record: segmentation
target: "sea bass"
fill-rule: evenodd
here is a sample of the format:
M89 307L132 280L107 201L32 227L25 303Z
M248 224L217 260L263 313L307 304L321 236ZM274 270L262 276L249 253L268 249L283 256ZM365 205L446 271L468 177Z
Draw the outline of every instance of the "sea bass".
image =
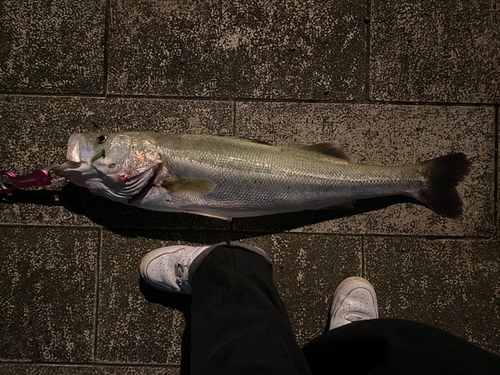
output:
M196 214L228 220L239 217L248 217L327 208L351 203L358 199L396 195L405 195L415 198L445 217L458 218L462 212L462 202L456 190L458 184L469 171L470 161L461 152L414 164L399 166L383 166L350 163L342 152L328 142L304 147L273 146L257 141L231 137L200 135L183 135L141 132L105 134L95 133L73 134L68 141L67 161L56 169L59 175L67 177L70 182L87 188L93 193L116 201L150 210Z

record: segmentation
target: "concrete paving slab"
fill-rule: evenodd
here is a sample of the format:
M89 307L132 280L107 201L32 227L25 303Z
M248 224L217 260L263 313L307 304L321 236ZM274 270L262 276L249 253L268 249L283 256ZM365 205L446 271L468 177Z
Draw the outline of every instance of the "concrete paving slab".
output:
M67 0L59 0L46 3L27 0L3 0L0 4L0 22L3 34L0 40L0 91L10 92L104 94L104 56L105 0L94 0L79 2Z
M190 326L185 327L185 316L189 322L190 300L188 296L167 294L158 291L139 280L139 267L142 257L148 252L156 248L176 244L206 245L228 240L238 240L258 246L269 254L275 265L275 281L286 307L299 344L304 344L324 331L334 290L344 278L361 274L361 239L357 237L339 236L281 234L252 237L244 234L232 233L230 238L225 232L178 232L129 230L125 233L104 232L100 279L97 357L98 362L115 362L179 364L182 344L183 363L189 363Z
M466 236L490 236L494 229L494 175L495 117L494 108L489 107L443 106L367 105L304 103L274 103L238 102L236 108L236 132L238 136L258 139L277 145L305 145L323 142L331 142L346 152L353 162L371 164L393 165L411 163L457 152L463 152L473 161L471 172L457 188L464 204L464 214L459 220L453 220L442 217L425 207L408 198L388 198L359 201L354 212L349 210L308 212L247 219L235 220L234 229L239 230L255 230L315 232L364 234Z
M422 238L394 237L365 238L366 276L376 289L379 305L379 313L381 317L392 317L413 320L443 329L495 353L500 354L500 302L499 298L500 284L500 242L487 240L453 240L449 239L429 240Z
M233 103L224 101L214 101L138 99L113 99L17 96L1 96L0 101L0 122L10 125L0 127L0 170L10 170L21 176L54 163L65 162L68 137L75 132L85 132L152 131L172 133L197 133L223 135L233 135ZM0 196L0 220L5 223L56 225L101 225L114 227L123 226L170 228L228 228L229 224L220 220L191 215L158 213L130 207L95 196L85 189L69 184L59 191L14 191L11 196Z
M2 324L0 328L0 360L13 360L53 362L88 362L92 360L94 341L94 324L97 256L100 230L88 228L59 228L0 226L0 283Z
M365 80L367 73L366 44L366 2L359 0L348 0L341 2L329 0L309 0L302 2L288 2L255 0L242 2L222 1L207 1L189 4L177 0L165 2L139 2L131 0L113 0L109 45L109 93L121 94L218 97L229 98L276 98L330 100L363 100L365 95Z
M152 367L100 366L77 366L73 365L69 366L61 365L47 365L43 364L39 365L33 364L0 364L0 372L4 375L89 375L172 375L178 375L180 372L178 367Z
M370 100L482 103L500 103L500 36L500 8L498 2L486 0L475 1L439 2L425 0L423 1L372 1L371 25Z

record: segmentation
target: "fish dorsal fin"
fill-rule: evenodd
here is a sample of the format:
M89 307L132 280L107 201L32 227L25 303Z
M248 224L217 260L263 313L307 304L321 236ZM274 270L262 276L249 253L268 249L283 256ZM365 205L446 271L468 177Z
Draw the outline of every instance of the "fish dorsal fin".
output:
M321 154L333 157L347 161L349 161L349 160L348 156L344 153L344 151L336 147L330 143L320 143L318 144L317 144L305 146L300 147L301 149L313 152L321 153Z
M209 180L201 179L193 179L189 180L165 181L161 182L161 187L165 188L170 194L174 196L183 198L190 197L199 197L207 194L213 191L216 185L215 183Z
M271 145L268 142L259 140L246 138L242 137L236 137L236 139L253 143L267 145Z

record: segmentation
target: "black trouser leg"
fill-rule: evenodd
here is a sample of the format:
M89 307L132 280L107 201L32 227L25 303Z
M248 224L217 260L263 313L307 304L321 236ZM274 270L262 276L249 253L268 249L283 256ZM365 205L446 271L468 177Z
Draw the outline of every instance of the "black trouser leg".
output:
M429 375L449 375L453 374L472 375L487 375L500 374L500 357L488 352L442 330L414 322L396 319L377 319L352 323L329 331L308 343L303 349L313 375L340 374L358 375L365 374L376 375L380 374Z
M193 291L192 296L192 334L191 375L260 374L310 374L306 361L301 350L297 344L284 308L273 282L271 265L264 257L235 244L230 246L219 246L212 250L196 267L190 278Z

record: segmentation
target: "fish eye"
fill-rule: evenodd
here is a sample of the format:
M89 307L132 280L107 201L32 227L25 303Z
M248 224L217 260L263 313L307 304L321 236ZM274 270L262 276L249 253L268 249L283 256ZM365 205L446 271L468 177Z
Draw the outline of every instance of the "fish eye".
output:
M98 144L103 144L108 138L108 137L104 135L101 135L97 137L96 140Z

